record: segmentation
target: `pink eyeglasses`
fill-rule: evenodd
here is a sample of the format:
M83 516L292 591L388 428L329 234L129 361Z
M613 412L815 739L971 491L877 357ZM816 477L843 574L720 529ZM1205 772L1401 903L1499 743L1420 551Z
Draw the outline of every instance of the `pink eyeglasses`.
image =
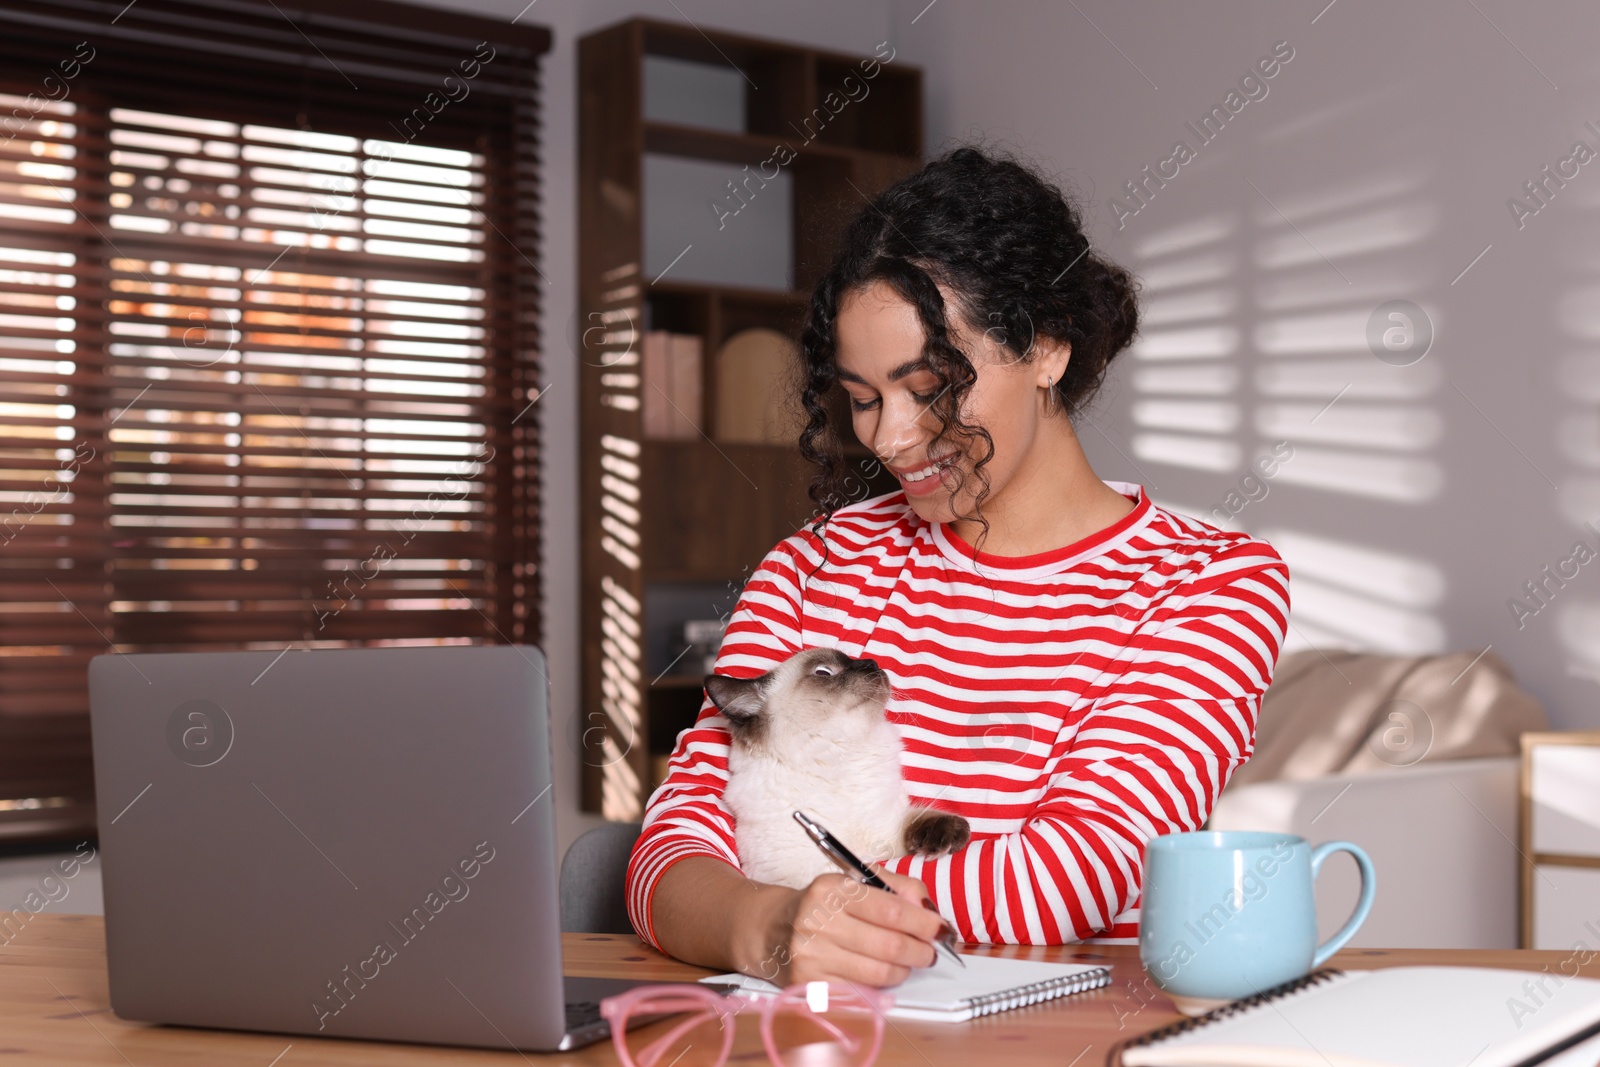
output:
M778 994L756 998L741 995L727 996L714 989L692 983L642 986L600 1001L600 1013L609 1023L616 1052L624 1067L722 1067L733 1051L736 1017L748 1005L757 1005L760 1033L769 1059L775 1067L822 1065L829 1067L867 1067L875 1060L881 1043L885 1012L894 998L872 989L816 981L791 986ZM683 1015L629 1032L628 1021L640 1015Z

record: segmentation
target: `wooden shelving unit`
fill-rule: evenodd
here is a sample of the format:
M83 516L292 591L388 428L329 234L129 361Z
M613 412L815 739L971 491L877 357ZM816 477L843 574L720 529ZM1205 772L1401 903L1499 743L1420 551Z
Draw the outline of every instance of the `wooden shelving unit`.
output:
M815 510L805 491L812 473L794 446L734 444L709 439L651 440L642 435L639 346L645 328L699 335L704 348L704 428L716 426L716 353L728 337L750 327L772 328L797 337L811 285L824 267L845 224L869 196L918 167L922 160L921 71L895 62L877 67L865 95L841 108L825 99L870 59L637 18L591 34L579 44L579 334L581 339L582 711L583 807L617 820L638 819L653 785L653 757L669 751L678 733L692 722L703 700L699 667L667 662L656 606L704 586L707 618L732 607L740 585L773 545L799 528ZM793 290L770 290L662 279L654 284L643 274L643 166L646 153L758 167L782 142L796 153L782 169L792 176ZM644 119L644 57L660 56L739 69L745 77L743 133ZM881 472L870 484L873 494L895 489L894 479ZM868 450L851 440L845 454L866 460ZM843 417L843 392L831 399Z

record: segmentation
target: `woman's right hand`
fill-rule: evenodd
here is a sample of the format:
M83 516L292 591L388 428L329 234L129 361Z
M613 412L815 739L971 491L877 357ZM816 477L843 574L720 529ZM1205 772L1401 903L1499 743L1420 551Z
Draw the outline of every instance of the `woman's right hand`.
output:
M943 919L926 904L927 888L917 879L879 871L894 892L885 892L837 874L822 874L801 891L769 886L760 918L751 933L760 940L746 943L742 956L755 962L740 969L783 986L814 980L848 981L875 987L894 986L907 978L913 969L932 965L937 957L931 940L943 930Z
M670 956L705 967L737 971L785 986L812 980L850 981L874 987L893 986L936 959L932 939L942 931L943 919L929 906L926 887L918 880L878 870L893 892L867 887L838 873L823 874L801 890L749 880L733 865L714 857L689 855L661 874L651 901L651 924L657 942Z

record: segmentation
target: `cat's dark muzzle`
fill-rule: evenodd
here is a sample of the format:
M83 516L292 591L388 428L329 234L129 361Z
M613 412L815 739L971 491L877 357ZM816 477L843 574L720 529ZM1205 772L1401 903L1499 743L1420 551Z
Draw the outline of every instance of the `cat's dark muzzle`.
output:
M845 670L863 673L883 673L881 668L876 661L870 658L853 658L848 660Z
M888 675L875 660L868 658L850 659L845 668L845 673L849 677L853 689L862 696L887 700L891 692L891 683Z

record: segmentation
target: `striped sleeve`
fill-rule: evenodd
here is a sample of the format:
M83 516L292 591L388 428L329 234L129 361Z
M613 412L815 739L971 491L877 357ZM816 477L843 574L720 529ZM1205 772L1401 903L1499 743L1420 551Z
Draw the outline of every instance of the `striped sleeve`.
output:
M1287 568L1266 543L1252 540L1218 554L1192 579L1173 591L1119 654L1115 677L1082 714L1063 715L1047 785L1038 803L1017 832L975 836L964 849L939 858L900 857L889 868L922 879L942 912L971 943L1057 944L1090 939L1121 941L1136 939L1144 844L1154 836L1200 828L1233 772L1252 754L1259 706L1284 640L1289 605Z
M663 874L675 863L691 856L709 856L739 867L734 838L733 816L721 799L728 779L729 736L725 722L705 694L695 725L680 733L669 761L669 773L647 802L642 831L633 849L626 875L626 900L629 918L641 939L658 948L651 920L652 895ZM714 673L740 678L759 676L801 649L800 611L802 576L796 554L796 541L803 533L780 542L764 558L744 586L728 622L714 665Z

